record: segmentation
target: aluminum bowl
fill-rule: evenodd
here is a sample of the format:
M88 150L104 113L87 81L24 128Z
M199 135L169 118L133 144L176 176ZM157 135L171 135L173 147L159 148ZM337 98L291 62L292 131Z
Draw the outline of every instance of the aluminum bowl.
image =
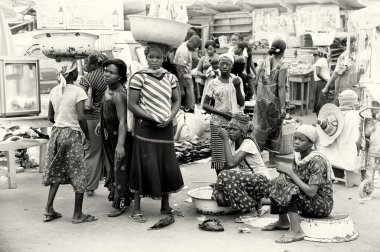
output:
M159 18L155 18L146 16L138 15L128 15L129 20L132 34L135 40L143 44L150 42L168 45L176 48L183 42L186 37L187 32L191 25L184 23L167 19Z
M192 199L193 204L197 211L203 214L214 215L219 215L236 213L238 211L236 210L235 210L230 207L220 207L218 206L216 201L211 199L212 194L213 190L211 187L200 187L202 188L198 188L188 191L188 194Z

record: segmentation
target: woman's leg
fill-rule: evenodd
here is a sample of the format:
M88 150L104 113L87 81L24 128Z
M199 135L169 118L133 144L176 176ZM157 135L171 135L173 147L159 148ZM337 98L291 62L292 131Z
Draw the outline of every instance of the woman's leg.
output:
M170 207L169 200L169 196L168 194L164 194L163 196L162 194L161 207L161 211L170 211L173 209Z
M289 230L290 226L290 223L288 217L287 210L286 208L279 205L276 201L271 198L271 204L270 213L273 214L277 214L279 215L279 219L275 222L268 225L262 228L262 231L266 231L285 230Z
M46 215L47 214L53 214L55 212L54 209L53 205L56 194L59 187L59 183L54 183L56 184L51 184L50 187L49 191L48 198L45 210Z
M134 198L133 209L133 213L131 214L136 214L137 212L137 214L141 213L141 206L140 208L141 199L139 195L139 193L134 193Z
M73 219L81 219L81 217L83 217L82 209L83 201L83 193L75 193L75 203L74 210Z

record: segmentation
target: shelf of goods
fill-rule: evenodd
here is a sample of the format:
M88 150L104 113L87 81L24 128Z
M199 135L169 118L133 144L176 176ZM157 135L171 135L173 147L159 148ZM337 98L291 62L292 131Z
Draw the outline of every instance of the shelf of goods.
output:
M252 15L247 12L232 12L226 13L215 14L212 20L210 27L210 32L213 36L218 35L224 35L229 37L235 33L252 34Z

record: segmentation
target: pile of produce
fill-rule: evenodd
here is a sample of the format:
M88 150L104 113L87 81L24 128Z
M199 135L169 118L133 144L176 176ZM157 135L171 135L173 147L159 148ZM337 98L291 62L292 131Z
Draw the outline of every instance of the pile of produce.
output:
M262 40L255 41L253 42L252 49L254 50L261 49L265 49L269 48L269 43L268 39L260 39Z
M206 139L208 140L195 140L191 142L183 140L177 141L175 144L175 149L177 158L180 164L186 164L194 162L198 160L204 159L210 157L211 155L210 140Z
M311 64L300 63L296 62L291 62L288 66L288 71L290 75L305 75L309 74L313 72L313 68Z
M15 126L8 128L0 127L0 142L3 141L15 141L19 140L23 138L30 139L49 139L49 136L41 133L41 132L34 128L25 126L20 126L22 127L16 126Z

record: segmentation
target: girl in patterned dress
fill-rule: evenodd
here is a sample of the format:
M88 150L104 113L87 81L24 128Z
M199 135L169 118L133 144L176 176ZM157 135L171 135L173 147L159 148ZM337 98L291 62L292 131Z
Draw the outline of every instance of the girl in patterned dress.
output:
M135 125L133 135L133 150L130 182L131 186L131 190L134 194L134 203L132 215L130 217L133 221L142 223L146 221L141 211L140 203L141 197L150 197L154 199L161 199L161 214L173 214L181 216L182 212L172 209L169 203L169 194L177 192L183 188L183 181L182 176L176 156L174 146L174 138L173 119L179 110L180 104L179 92L177 91L178 81L174 75L162 68L162 64L167 52L167 48L159 45L149 44L145 50L149 68L136 73L130 80L128 108L134 113L135 119Z
M286 234L275 241L279 243L288 243L304 239L304 234L300 225L299 214L309 217L326 217L331 213L333 206L333 193L331 176L332 172L331 166L327 159L319 152L312 149L317 136L316 128L310 125L300 125L294 134L294 149L296 153L292 168L284 166L278 168L277 170L280 174L273 182L270 192L271 204L271 214L279 214L279 218L277 222L268 225L263 228L262 231L285 230L291 230Z
M72 223L76 224L86 222L91 222L97 220L94 216L82 213L83 196L87 186L87 182L84 164L84 151L90 149L89 133L86 119L84 115L84 102L87 98L85 91L78 86L72 85L78 76L77 64L75 59L65 59L57 63L55 67L59 74L59 79L60 85L53 88L49 95L49 104L48 119L54 124L48 145L46 164L44 169L43 180L43 185L50 186L48 198L45 210L45 221L50 221L62 217L62 215L54 210L53 206L54 200L60 184L72 184L75 194L75 205Z
M211 168L216 170L217 176L225 164L225 159L223 149L223 143L218 134L220 127L227 126L228 122L231 120L232 114L241 111L245 101L244 98L243 84L240 78L232 75L230 73L233 66L234 60L233 56L229 54L222 54L219 59L219 64L220 76L210 81L208 85L208 89L206 92L206 96L204 100L203 109L207 112L211 113L210 125L211 137L212 161ZM211 105L212 98L215 102L215 105Z
M243 212L247 212L258 211L258 215L261 215L261 198L269 196L269 181L267 177L268 173L256 143L254 139L246 136L250 125L250 120L249 116L242 113L232 115L232 119L228 125L228 132L223 128L219 130L219 134L223 141L224 145L224 151L226 159L226 164L223 170L219 173L213 194L217 201L218 205L222 206L226 205Z

